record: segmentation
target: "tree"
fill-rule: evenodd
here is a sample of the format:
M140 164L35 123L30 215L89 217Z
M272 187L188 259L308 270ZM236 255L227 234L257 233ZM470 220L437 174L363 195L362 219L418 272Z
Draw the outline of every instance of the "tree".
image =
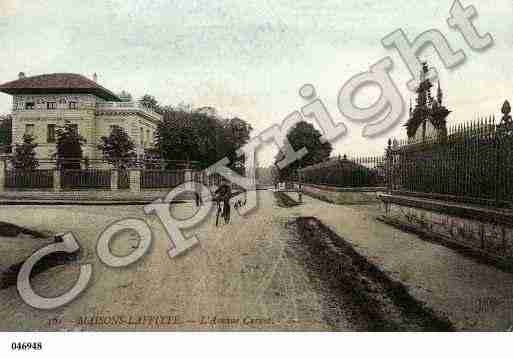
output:
M12 116L10 115L6 115L0 123L0 145L4 149L0 152L10 152L9 148L12 144Z
M294 162L288 166L279 170L279 175L280 179L286 179L295 173L297 169L312 165L329 159L332 151L332 145L328 142L321 143L321 133L311 124L305 121L300 121L290 129L287 135L287 138L294 150L297 151L304 147L308 150L307 154L300 159ZM284 158L284 154L280 148L280 150L275 158L276 164Z
M101 143L97 148L102 151L106 160L116 168L121 169L125 169L134 159L136 157L135 146L126 131L121 126L113 126L112 130L108 137L104 136L101 137Z
M157 148L146 148L144 151L143 159L144 167L147 169L160 169L161 167L161 158Z
M245 168L245 156L240 156L237 154L237 150L244 146L249 141L252 128L248 123L236 117L235 118L224 120L222 125L223 137L223 141L221 144L223 147L222 153L229 159L232 169L243 176Z
M11 162L14 168L18 170L32 170L36 169L40 165L36 157L35 148L39 145L36 143L34 143L34 137L30 135L25 134L23 137L23 144L16 144L13 157L11 158Z
M147 94L145 94L139 101L143 106L153 110L161 114L162 110L162 109L154 96Z
M219 118L214 111L203 108L199 110L187 110L183 107L177 109L166 107L163 116L163 121L158 124L155 137L156 143L155 152L159 153L161 158L167 161L167 168L173 167L173 161L193 161L201 168L206 168L224 157L228 157L230 161L230 167L238 172L243 171L244 163L236 154L236 150L248 142L250 133L252 129L248 123L238 118L226 119Z
M81 169L81 162L83 155L82 146L85 141L79 134L76 125L68 123L63 128L59 128L56 130L57 140L56 144L57 154L56 152L57 160L57 164L58 168L67 169Z

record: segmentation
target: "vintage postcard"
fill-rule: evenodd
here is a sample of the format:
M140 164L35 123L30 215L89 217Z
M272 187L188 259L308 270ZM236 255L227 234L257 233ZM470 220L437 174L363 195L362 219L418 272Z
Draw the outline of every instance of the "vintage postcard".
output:
M56 0L40 1L0 0L0 38L2 45L0 81L0 332L16 332L394 332L513 331L513 84L513 3L507 0L393 1L284 1ZM8 343L11 352L44 350L44 342L19 340Z

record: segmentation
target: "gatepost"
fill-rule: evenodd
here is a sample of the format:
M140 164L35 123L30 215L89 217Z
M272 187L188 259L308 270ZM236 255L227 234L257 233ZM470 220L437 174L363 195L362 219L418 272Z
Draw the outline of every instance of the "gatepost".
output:
M110 178L111 182L110 185L111 191L116 191L119 189L118 182L119 177L119 173L118 169L112 169Z
M60 170L56 168L53 172L53 188L54 192L60 192L61 190L61 172Z
M194 192L197 190L195 189L192 183L193 179L193 175L189 160L188 162L187 160L185 171L184 174L184 181L186 185L186 189L189 191Z
M129 171L129 177L130 191L133 192L139 193L141 190L141 170L138 168L131 168Z
M6 163L4 159L1 159L0 162L0 191L3 191L5 188L6 167Z

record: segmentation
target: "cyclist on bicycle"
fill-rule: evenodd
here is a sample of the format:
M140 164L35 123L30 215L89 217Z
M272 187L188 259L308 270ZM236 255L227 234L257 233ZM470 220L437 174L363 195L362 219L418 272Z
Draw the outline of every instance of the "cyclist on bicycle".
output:
M232 195L232 192L231 187L228 180L224 179L221 185L215 192L216 197L218 201L223 202L223 218L225 219L225 223L228 223L230 218L230 205L229 201Z

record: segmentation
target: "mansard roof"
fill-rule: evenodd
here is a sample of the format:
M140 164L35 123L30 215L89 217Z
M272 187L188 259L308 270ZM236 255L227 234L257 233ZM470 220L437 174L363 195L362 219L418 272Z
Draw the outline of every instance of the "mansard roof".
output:
M12 81L0 85L0 91L11 95L26 94L93 94L107 101L122 101L119 97L109 90L82 75L70 73L54 73L22 78Z

